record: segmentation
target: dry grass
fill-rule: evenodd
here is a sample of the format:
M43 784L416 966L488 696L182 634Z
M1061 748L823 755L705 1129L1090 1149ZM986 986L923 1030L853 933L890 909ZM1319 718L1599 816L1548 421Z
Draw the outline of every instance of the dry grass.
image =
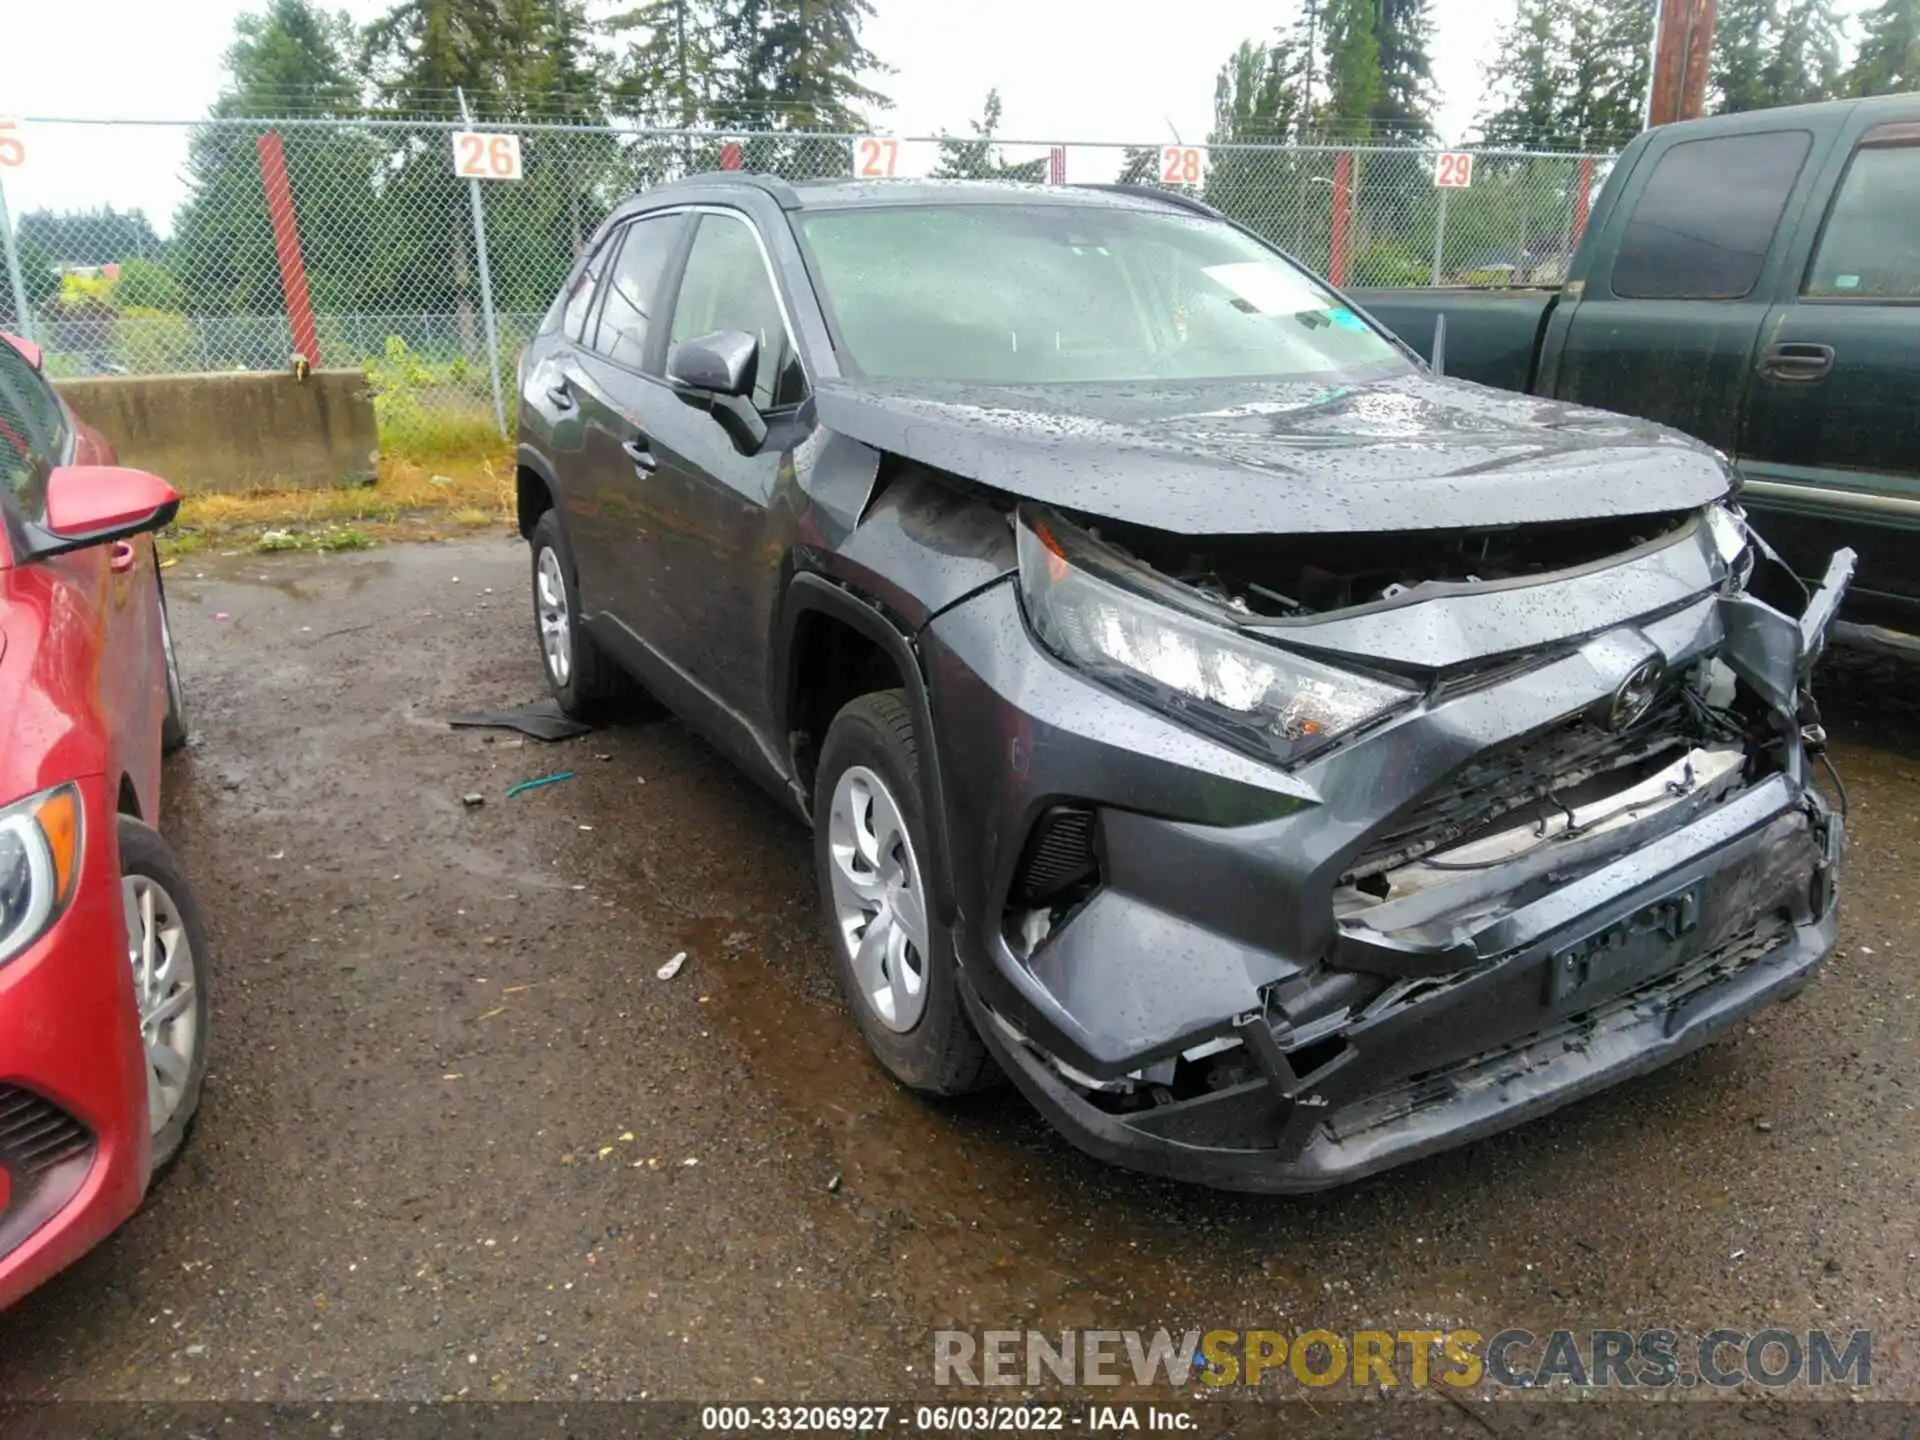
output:
M163 553L182 554L205 550L358 549L383 540L438 538L445 534L513 523L515 516L514 474L509 450L498 446L490 453L424 460L408 457L382 457L376 482L366 486L187 495L174 525L159 538Z

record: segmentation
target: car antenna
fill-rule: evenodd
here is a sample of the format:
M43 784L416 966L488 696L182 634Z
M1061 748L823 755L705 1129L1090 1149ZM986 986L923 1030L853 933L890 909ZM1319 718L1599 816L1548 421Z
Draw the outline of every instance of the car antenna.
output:
M1436 316L1433 339L1431 350L1430 366L1434 376L1445 377L1445 367L1446 316L1444 312Z

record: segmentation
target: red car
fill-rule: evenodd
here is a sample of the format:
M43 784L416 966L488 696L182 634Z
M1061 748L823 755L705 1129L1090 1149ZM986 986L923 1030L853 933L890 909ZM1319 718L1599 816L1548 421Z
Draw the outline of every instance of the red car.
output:
M97 1243L136 1210L153 1173L179 1149L198 1103L208 1032L206 943L198 909L174 855L157 832L163 745L184 742L179 688L150 533L171 520L179 499L165 481L114 465L111 445L72 416L40 372L39 351L22 341L0 336L0 650L0 1308L10 1304Z

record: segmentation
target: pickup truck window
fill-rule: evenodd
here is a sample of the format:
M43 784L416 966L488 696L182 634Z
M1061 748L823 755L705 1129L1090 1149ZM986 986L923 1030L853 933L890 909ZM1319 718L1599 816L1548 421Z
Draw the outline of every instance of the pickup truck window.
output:
M1805 296L1822 298L1920 299L1920 145L1862 148L1854 156L1830 212L1804 288Z
M1797 130L1725 136L1675 144L1660 157L1635 207L1613 266L1612 292L1620 298L1733 300L1747 297L1757 281L1789 195L1812 143L1811 133Z

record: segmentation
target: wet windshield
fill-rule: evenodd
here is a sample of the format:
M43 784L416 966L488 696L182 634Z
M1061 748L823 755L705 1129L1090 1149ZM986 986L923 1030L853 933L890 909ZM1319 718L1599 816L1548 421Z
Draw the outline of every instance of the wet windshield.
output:
M1322 285L1236 229L1205 217L1135 209L1037 203L903 206L801 212L796 218L829 308L842 361L851 372L877 378L1011 383L1226 378L1307 378L1392 373L1409 366L1401 354Z

